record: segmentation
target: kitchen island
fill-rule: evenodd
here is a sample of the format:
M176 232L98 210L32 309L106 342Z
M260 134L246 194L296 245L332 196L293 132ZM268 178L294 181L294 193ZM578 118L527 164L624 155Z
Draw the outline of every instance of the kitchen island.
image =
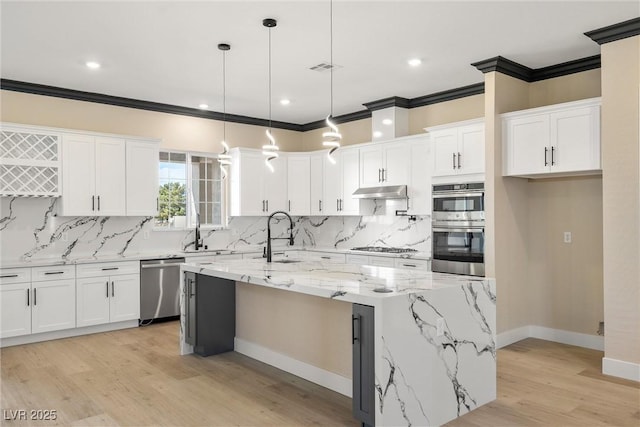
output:
M232 287L238 282L350 303L353 307L352 323L344 328L351 328L353 349L353 388L354 416L367 425L439 425L464 414L496 398L496 366L495 327L496 302L495 281L491 279L435 273L423 270L404 270L392 268L345 264L308 260L300 261L285 258L270 263L260 260L244 260L198 264L188 263L182 265L181 296L181 354L193 353L194 346L186 342L194 329L187 314L194 298L206 298L204 311L235 317L235 295ZM195 325L198 330L214 330L214 337L226 336L227 348L215 344L208 349L229 350L228 338L234 335L235 322L223 322ZM227 289L214 298L206 292L214 288ZM205 348L197 342L195 348Z

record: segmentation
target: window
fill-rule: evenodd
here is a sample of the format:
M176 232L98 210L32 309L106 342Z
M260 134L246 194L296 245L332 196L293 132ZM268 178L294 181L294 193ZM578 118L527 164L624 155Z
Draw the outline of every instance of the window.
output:
M200 154L173 152L160 152L159 175L159 214L156 218L155 227L169 229L181 229L195 227L197 217L199 216L201 226L221 226L225 224L226 218L224 214L224 186L217 157Z

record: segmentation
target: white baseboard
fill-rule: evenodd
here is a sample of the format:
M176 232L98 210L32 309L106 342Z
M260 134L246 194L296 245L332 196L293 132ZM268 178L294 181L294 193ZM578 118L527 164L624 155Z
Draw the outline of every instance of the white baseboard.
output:
M349 397L352 397L352 380L336 374L276 352L272 350L256 344L235 337L235 351L262 362L278 368Z
M609 375L631 380L640 382L640 364L633 363L610 358L604 357L602 360L602 371L604 375Z
M527 338L536 338L565 344L578 346L595 350L604 351L604 337L550 328L534 325L526 326L506 331L497 335L497 348L501 348Z
M97 333L112 331L129 328L138 327L138 319L114 323L110 323L85 327L68 329L50 332L41 333L5 338L0 339L0 348L18 345L27 344L51 340Z

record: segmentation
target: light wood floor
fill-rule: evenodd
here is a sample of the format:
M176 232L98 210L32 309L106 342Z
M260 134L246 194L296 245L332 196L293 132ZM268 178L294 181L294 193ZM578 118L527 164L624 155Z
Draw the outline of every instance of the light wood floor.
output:
M5 418L9 409L56 409L56 422L1 420L3 425L133 425L218 426L241 425L249 426L358 425L351 417L351 399L236 353L206 358L177 355L178 323L170 322L147 327L7 348L0 351L1 378L0 403ZM640 384L600 375L601 352L530 339L498 351L498 400L452 422L451 426L598 426L640 426Z

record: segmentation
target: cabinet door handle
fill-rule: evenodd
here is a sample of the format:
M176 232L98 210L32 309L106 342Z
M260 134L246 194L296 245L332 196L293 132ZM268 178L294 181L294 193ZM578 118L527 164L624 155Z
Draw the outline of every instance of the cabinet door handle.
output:
M47 275L51 275L64 274L64 271L56 271L54 272L46 272L43 274Z
M456 154L454 153L452 153L453 168L455 171L456 167Z
M95 195L92 195L92 211L96 210L95 209Z
M555 164L554 157L555 148L553 145L551 148L551 165L553 166Z
M322 256L319 258L324 259L330 260L332 258L329 256Z
M18 274L8 274L4 275L0 275L0 278L13 278L18 277Z
M107 268L103 268L100 270L105 271L117 270L120 268L118 267L109 267Z
M112 288L111 296L114 297L115 295L115 290L114 281L112 281L111 284L111 290Z
M461 167L461 160L460 162L461 157L461 153L459 152L458 151L458 156L457 160L458 166L457 166L459 170Z
M109 298L109 283L110 282L106 281L106 297Z
M339 199L340 207L340 211L343 211L343 199Z
M381 182L381 170L379 167L378 172L378 182Z
M288 211L291 212L291 202L289 199L288 204Z
M319 210L321 213L322 209L322 200L319 200Z
M336 199L336 208L338 212L340 210L339 205L339 199Z
M355 342L360 340L360 316L358 315L356 316L352 316L352 344L355 344ZM356 321L358 324L357 328L356 326Z
M403 263L402 265L406 267L417 267L417 265L415 264L409 264Z
M36 306L37 304L37 288L34 288L33 291L33 305Z
M547 156L548 150L548 149L546 146L544 149L544 166L548 166Z
M382 168L382 182L385 182L387 180L386 173L387 172L385 168Z
M100 196L97 196L97 210L100 211Z
M26 291L27 302L27 306L30 306L30 291L28 288Z

